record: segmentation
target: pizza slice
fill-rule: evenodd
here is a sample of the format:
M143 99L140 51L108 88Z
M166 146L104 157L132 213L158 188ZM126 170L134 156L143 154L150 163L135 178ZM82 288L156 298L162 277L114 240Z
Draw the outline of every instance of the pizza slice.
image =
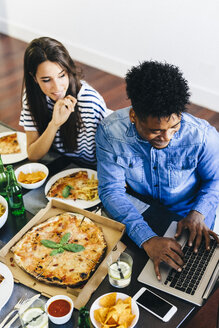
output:
M17 153L21 152L21 151L17 136L17 135L16 131L15 133L4 136L0 138L0 154L4 154L2 155L9 154Z
M79 171L78 172L68 175L59 179L53 184L48 192L47 196L52 197L66 199L71 199L75 200L77 199L89 201L90 200L94 200L98 198L98 180L94 178L94 174L90 179L88 176L88 171Z
M0 274L0 285L2 283L5 278L3 278L5 277Z

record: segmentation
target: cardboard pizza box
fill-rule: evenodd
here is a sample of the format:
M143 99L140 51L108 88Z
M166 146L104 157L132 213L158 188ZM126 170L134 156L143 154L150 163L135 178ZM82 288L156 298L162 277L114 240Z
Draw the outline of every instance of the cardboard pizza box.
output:
M113 220L88 211L83 209L78 208L53 199L49 202L45 208L41 210L16 234L0 251L0 261L4 262L10 269L16 283L21 283L40 292L43 295L47 297L51 297L58 294L68 295L74 302L74 306L78 309L86 304L94 291L95 291L107 274L107 258L110 253L114 258L116 260L126 247L120 240L125 230L125 225ZM13 254L11 251L12 246L14 246L26 232L36 225L43 222L49 218L66 211L67 211L81 214L89 218L99 226L102 228L107 244L107 251L104 259L89 280L82 288L58 287L38 281L15 264L13 260Z

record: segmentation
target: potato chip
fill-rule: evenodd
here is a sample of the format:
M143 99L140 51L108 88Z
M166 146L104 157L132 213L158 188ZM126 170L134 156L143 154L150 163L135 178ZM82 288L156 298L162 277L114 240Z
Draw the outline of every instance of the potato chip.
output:
M126 310L124 309L128 309L126 308L130 306L128 304L120 303L119 304L117 303L114 307L113 305L113 309L119 314L120 314ZM131 310L130 308L129 312L129 314Z
M130 314L124 313L120 315L119 318L118 322L121 326L121 324L124 324L122 325L127 324L128 326L131 325L132 322L135 317L135 315L134 314Z
M99 310L102 308L94 310L94 319L98 322L102 323L101 316L100 318Z
M102 308L104 307L94 310L94 316L95 320L103 324L105 322L107 315L109 311L109 308Z
M100 306L102 306L101 308L94 310L94 317L97 322L101 323L101 328L128 328L131 324L135 316L132 312L132 302L131 297L128 297L124 300L120 299L116 300L117 293L112 293L102 297L99 302Z
M114 305L115 305L116 301L116 293L112 293L110 294L109 294L101 298L99 302L100 306L105 307L110 307Z
M131 297L126 298L124 301L123 299L123 303L128 304L129 304L129 305L131 309Z
M116 310L112 310L108 312L106 319L104 323L105 324L112 325L117 324L119 317L119 315Z
M42 180L46 177L46 174L42 171L38 171L30 173L24 173L21 171L18 176L18 182L29 184L32 184L38 182Z

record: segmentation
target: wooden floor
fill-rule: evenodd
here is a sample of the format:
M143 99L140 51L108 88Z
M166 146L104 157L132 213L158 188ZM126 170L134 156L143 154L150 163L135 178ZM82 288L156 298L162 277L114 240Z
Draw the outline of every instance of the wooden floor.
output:
M23 73L23 57L27 44L19 40L7 36L0 33L0 114L0 120L19 131L23 131L23 128L18 125L21 107L21 89ZM92 67L79 63L77 63L82 69L84 73L84 79L94 87L104 98L108 107L109 108L114 110L125 107L130 105L130 103L126 96L125 83L123 79ZM219 130L219 113L210 110L206 108L201 107L191 103L188 107L188 112L196 116L207 120Z

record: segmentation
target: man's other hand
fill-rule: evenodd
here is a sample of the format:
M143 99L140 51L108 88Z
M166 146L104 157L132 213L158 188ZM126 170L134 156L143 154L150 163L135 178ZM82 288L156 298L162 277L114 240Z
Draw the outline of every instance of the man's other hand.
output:
M194 210L192 210L187 216L180 221L178 222L177 229L175 236L175 238L179 237L184 229L188 229L189 231L189 235L188 246L192 246L194 242L194 252L197 253L199 247L203 236L204 236L205 240L206 248L208 251L210 248L210 236L212 236L218 243L219 241L219 240L216 233L209 229L204 222L204 216L200 213Z
M181 249L181 247L177 242L177 241L172 238L160 237L156 236L143 243L142 246L150 258L153 259L155 272L158 279L159 280L161 280L161 276L159 268L160 263L163 262L167 263L169 265L176 270L180 272L184 263L183 259L184 255Z

